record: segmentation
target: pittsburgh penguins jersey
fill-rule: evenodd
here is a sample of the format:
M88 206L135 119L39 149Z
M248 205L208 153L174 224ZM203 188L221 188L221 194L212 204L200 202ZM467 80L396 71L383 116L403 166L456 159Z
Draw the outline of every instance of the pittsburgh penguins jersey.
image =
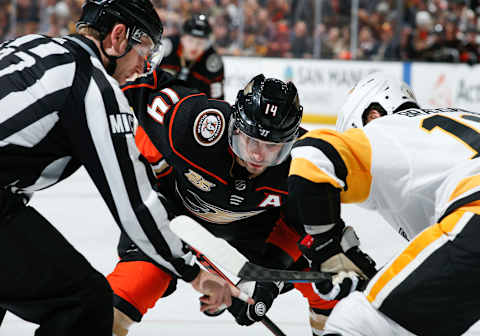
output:
M470 166L477 164L480 148L480 114L457 109L410 109L392 115L376 119L361 129L351 129L343 133L330 130L316 130L309 132L297 142L292 150L293 159L288 184L294 183L301 188L296 194L295 211L303 214L302 224L313 233L321 233L332 224L320 221L318 204L313 210L308 199L302 207L303 198L309 197L309 192L302 194L301 189L310 190L328 185L340 190L340 202L345 203L356 203L378 212L400 233L408 240L444 215L448 204L452 205L454 190L458 185L453 184L447 188L442 187L451 177L463 172Z
M218 236L228 240L252 239L252 235L258 234L258 239L264 239L269 232L287 198L287 179L290 159L277 166L269 167L266 172L254 178L249 178L249 173L235 162L235 156L229 147L227 127L231 113L231 107L227 102L210 99L204 94L184 88L175 81L168 87L158 85L164 79L159 79L155 90L151 84L149 95L145 96L147 87L141 84L127 85L123 89L135 111L139 124L136 135L137 145L142 153L152 165L159 182L160 192L176 204L175 213L185 213L194 217L208 229ZM139 96L148 97L148 103L141 102ZM259 223L269 223L269 227L261 228ZM257 225L251 222L252 217ZM139 95L139 89L144 91Z
M212 46L205 50L195 61L186 61L183 56L182 52L182 48L179 35L167 37L163 41L165 55L160 66L163 70L168 72L184 82L184 86L197 89L211 98L220 99L224 99L224 69L223 62L221 57Z

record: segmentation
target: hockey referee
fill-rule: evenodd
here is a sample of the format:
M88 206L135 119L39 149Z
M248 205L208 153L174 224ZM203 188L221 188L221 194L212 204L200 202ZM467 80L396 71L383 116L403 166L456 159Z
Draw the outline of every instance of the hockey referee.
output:
M206 296L207 308L215 308L224 303L231 305L231 295L238 295L238 290L230 287L221 279L184 262L181 242L168 228L167 213L152 188L147 173L152 171L140 161L133 135L134 119L127 101L118 85L133 74L144 71L144 60L157 52L163 30L162 23L149 0L90 0L85 5L75 34L53 39L39 35L28 35L0 44L0 245L3 252L0 258L0 308L39 325L36 336L112 335L112 292L105 278L38 212L27 204L33 192L46 188L68 177L83 165L92 179L121 229L145 253L157 263L169 269Z

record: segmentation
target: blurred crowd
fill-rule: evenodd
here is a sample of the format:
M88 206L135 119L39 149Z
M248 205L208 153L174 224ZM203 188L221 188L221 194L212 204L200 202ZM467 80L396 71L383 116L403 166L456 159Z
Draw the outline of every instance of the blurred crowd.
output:
M153 0L166 28L165 35L179 33L184 19L195 13L209 15L213 31L213 39L219 53L223 55L309 58L338 59L435 61L476 63L480 56L480 3L471 0L358 0L357 10L352 11L352 0ZM0 0L0 40L34 32L55 36L73 32L84 0Z

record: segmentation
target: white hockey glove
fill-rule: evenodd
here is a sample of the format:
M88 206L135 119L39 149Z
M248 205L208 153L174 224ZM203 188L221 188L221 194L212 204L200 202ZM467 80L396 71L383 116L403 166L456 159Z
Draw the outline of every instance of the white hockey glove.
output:
M234 298L231 305L228 309L239 325L248 326L256 322L261 321L272 305L274 300L282 289L283 287L283 282L265 282L241 281L237 286L241 291L247 294L255 300L255 304L247 304L240 300Z
M312 236L308 235L303 238L299 244L300 249L308 259L312 262L311 266L312 270L317 271L336 273L333 277L332 282L324 282L312 284L316 293L323 299L328 300L340 300L354 290L363 290L367 284L368 280L376 274L375 262L365 253L359 249L360 242L352 227L346 226L342 222L326 233Z

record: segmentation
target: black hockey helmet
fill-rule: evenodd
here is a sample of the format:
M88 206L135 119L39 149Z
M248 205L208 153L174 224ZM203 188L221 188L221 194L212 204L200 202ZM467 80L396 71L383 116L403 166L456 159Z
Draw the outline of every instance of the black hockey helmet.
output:
M100 48L102 52L110 61L106 69L111 76L115 72L117 60L127 54L132 48L136 48L137 51L148 60L150 73L160 64L163 54L161 51L161 39L163 32L163 25L150 0L87 0L83 7L81 16L77 24L77 29L86 26L92 27L100 33L100 40L102 41L112 29L115 24L120 23L125 24L128 30L128 46L123 54L119 56L107 55L102 42ZM146 50L141 46L146 39L148 46Z
M209 38L210 34L212 33L212 29L208 21L208 17L203 14L195 14L184 22L182 31L184 35L185 34L191 35L198 38Z
M271 165L279 164L287 157L294 142L298 136L299 132L299 128L303 113L303 108L300 104L297 90L294 84L291 82L286 83L280 80L272 78L267 78L262 74L256 76L248 83L244 89L238 92L236 101L234 105L229 125L229 143L235 153L243 159L239 145L235 135L240 132L253 139L271 144L282 144L283 148L277 159Z
M122 23L126 25L131 32L131 36L135 38L136 31L139 30L148 35L156 45L160 45L163 32L163 25L150 0L87 0L83 7L81 17L77 23L77 27L85 26L90 26L99 31L102 39L107 35L116 23Z

